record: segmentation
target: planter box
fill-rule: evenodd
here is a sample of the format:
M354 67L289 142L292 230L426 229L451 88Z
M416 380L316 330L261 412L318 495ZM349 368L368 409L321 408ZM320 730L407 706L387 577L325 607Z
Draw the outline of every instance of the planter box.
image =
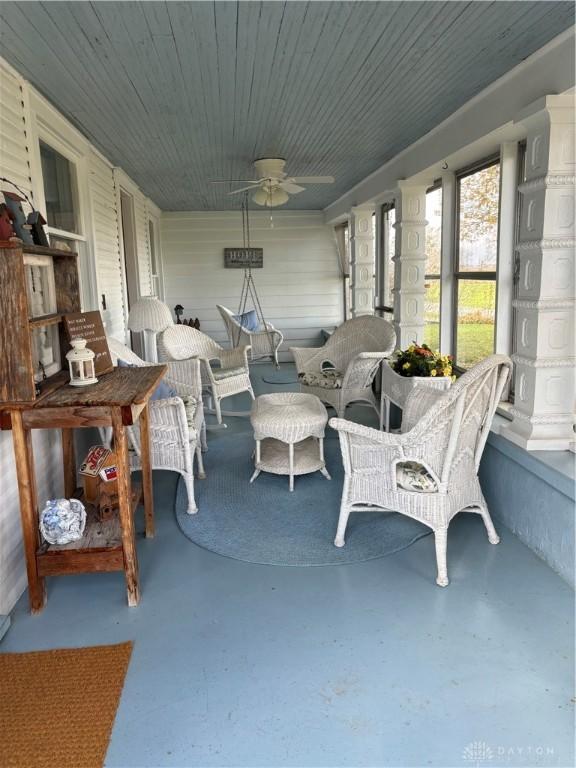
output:
M442 391L447 390L451 385L452 381L450 377L403 377L396 373L385 360L382 366L381 389L380 429L384 428L389 432L389 424L390 402L403 409L407 398L414 388L420 386L430 387Z

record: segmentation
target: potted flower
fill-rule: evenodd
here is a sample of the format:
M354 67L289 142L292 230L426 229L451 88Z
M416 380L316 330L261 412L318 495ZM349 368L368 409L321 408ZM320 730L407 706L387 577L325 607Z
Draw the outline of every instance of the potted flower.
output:
M386 402L386 423L389 424L389 403L392 402L403 409L407 397L416 386L426 386L442 390L448 389L455 378L452 371L452 357L435 352L426 345L414 342L405 350L397 350L389 361L382 366L382 397Z

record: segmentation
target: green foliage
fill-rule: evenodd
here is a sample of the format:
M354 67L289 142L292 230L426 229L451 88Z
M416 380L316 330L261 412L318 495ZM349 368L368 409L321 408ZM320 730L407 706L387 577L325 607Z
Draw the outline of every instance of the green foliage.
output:
M447 355L443 356L437 353L433 352L427 344L419 345L415 342L405 350L396 352L395 356L391 364L394 371L401 376L406 377L452 376L452 358Z

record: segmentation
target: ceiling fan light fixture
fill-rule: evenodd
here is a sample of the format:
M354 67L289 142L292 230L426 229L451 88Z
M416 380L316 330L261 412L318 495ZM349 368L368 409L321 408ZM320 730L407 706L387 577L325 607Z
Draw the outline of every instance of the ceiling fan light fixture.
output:
M285 204L289 199L289 195L284 190L277 188L271 190L264 188L260 188L252 195L252 199L257 205L270 208L279 206Z

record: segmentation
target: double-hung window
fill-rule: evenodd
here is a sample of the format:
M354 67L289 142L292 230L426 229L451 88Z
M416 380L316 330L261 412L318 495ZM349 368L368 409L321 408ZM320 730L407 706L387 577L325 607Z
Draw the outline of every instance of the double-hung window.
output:
M39 142L39 157L42 174L41 196L45 207L49 240L52 247L78 252L81 295L83 308L94 304L95 298L93 294L95 282L93 272L93 264L88 263L87 239L85 233L85 222L82 213L80 189L78 175L80 158L74 159L65 155L60 150L60 142L56 140L41 138Z
M493 353L495 342L496 288L498 245L500 182L500 164L498 158L457 173L456 213L456 233L454 275L454 302L453 347L456 366L463 369L468 368Z

